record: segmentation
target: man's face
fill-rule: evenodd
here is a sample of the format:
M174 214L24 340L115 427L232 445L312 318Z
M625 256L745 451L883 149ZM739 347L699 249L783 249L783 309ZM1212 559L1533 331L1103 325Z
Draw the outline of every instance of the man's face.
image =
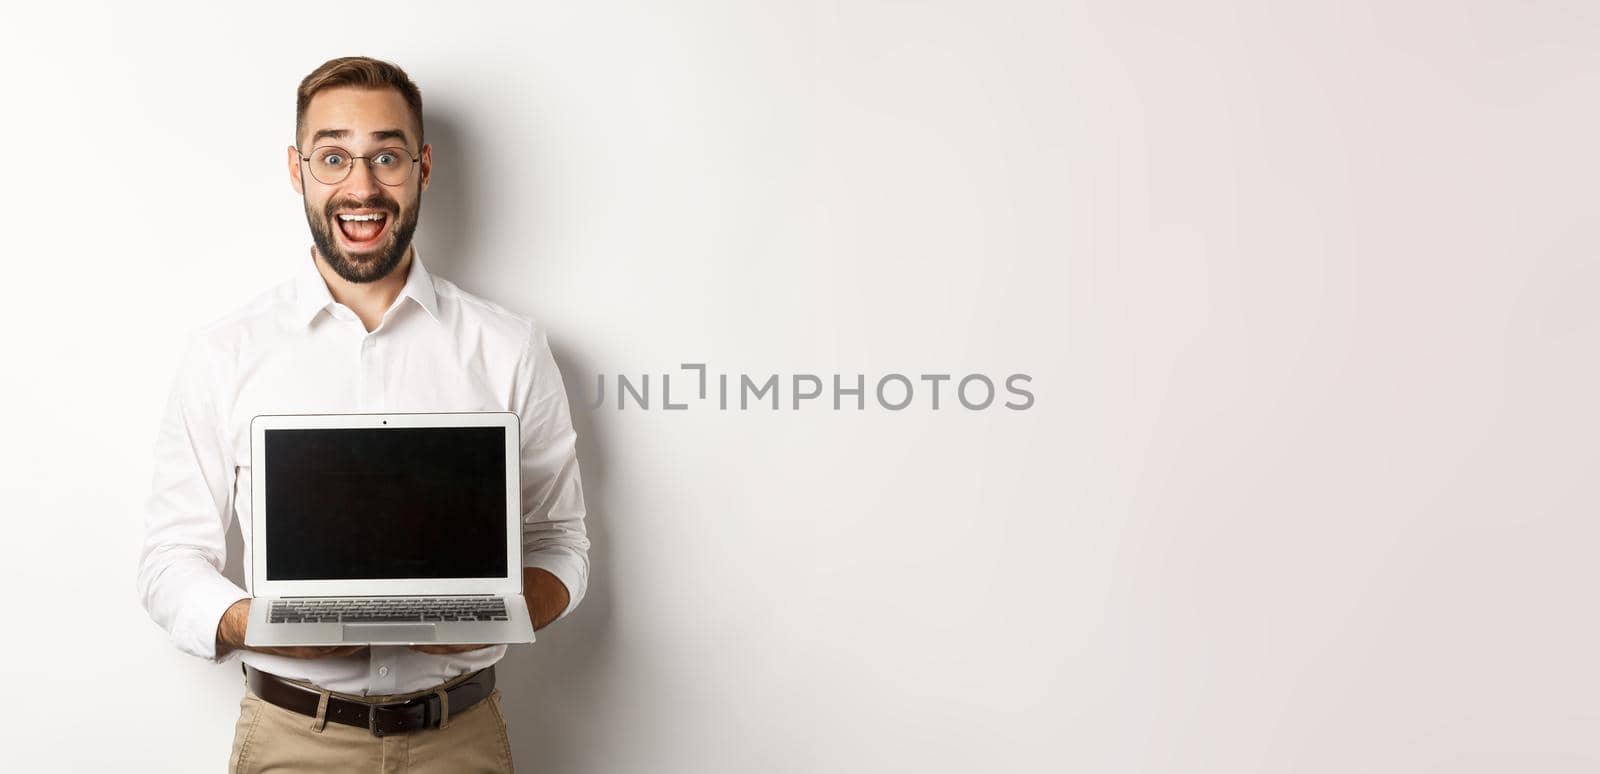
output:
M408 249L420 216L421 192L426 189L431 169L431 145L417 149L418 129L402 96L393 89L370 90L342 87L318 91L307 106L299 149L289 148L291 186L303 196L306 215L316 248L333 270L348 282L365 283L384 278L398 265ZM350 167L343 180L330 184L319 181L301 155L316 159L329 145L344 148L342 162ZM384 148L401 148L405 151L395 163L410 168L404 183L386 186L367 161L353 157L372 157ZM419 164L412 164L413 155L422 157Z

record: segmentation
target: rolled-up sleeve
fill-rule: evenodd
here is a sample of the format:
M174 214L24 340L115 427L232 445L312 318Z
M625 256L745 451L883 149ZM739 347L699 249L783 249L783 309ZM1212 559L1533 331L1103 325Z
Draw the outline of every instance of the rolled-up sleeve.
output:
M231 498L236 470L216 410L216 375L200 334L190 335L156 439L152 490L146 506L146 533L139 559L136 587L146 611L183 652L219 663L229 658L217 659L215 640L219 619L233 603L250 595L222 575L226 560L226 531L232 519Z
M586 512L576 451L576 438L564 385L541 325L532 322L517 370L512 409L520 419L521 451L521 495L524 566L542 568L556 576L568 588L569 604L556 620L562 619L578 606L586 591L590 567L585 520Z

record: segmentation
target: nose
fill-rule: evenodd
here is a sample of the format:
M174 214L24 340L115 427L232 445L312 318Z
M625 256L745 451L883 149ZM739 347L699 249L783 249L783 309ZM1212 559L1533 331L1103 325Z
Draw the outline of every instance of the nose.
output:
M364 200L381 188L369 159L359 159L352 162L352 166L344 183L347 190L359 199Z

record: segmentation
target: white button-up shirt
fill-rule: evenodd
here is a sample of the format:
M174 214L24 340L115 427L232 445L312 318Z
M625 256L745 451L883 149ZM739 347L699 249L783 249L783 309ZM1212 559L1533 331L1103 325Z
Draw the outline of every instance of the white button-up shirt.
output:
M236 649L219 660L214 641L221 615L236 601L251 596L220 573L226 562L225 534L232 518L240 519L246 583L252 576L250 420L257 414L464 411L513 411L520 419L524 566L547 569L565 584L571 598L562 618L578 605L586 590L589 568L584 504L567 397L542 326L428 273L414 248L407 283L371 333L351 310L333 299L309 252L296 275L231 314L191 334L155 444L153 485L137 577L139 594L150 615L186 653L223 663L235 655L258 669L345 693L384 694L422 690L499 661L508 647L500 645L453 655L429 655L401 646L373 646L366 655L300 660Z

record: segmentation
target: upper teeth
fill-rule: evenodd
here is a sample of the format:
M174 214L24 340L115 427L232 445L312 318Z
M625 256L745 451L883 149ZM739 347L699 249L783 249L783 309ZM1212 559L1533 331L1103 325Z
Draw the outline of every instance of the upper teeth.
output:
M345 214L341 214L337 217L344 221L358 221L377 220L383 218L382 214L373 214L355 215Z

